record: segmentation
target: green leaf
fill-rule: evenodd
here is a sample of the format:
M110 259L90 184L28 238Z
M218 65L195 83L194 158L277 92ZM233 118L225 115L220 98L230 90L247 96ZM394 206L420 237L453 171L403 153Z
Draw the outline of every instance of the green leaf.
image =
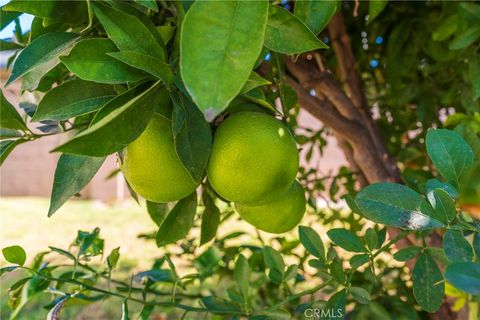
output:
M371 250L378 248L378 239L377 232L372 228L368 228L365 233L365 243L366 243L368 248Z
M258 87L270 84L272 83L259 75L255 72L252 71L249 78L243 87L240 93L242 93L240 94L246 93Z
M329 267L331 276L332 276L335 281L342 285L346 284L346 276L345 271L341 263L338 259L335 259L330 265Z
M263 252L265 265L270 269L269 276L270 280L277 284L279 284L283 281L284 277L285 269L285 265L282 257L280 253L271 247L269 246L265 246Z
M82 156L64 154L59 157L55 173L48 216L50 217L70 198L81 191L90 181L99 169L105 160L105 158L101 158Z
M473 250L470 244L464 237L462 232L458 230L452 230L450 229L444 234L443 239L443 247L446 257L452 262L465 262L472 261L473 257Z
M105 29L109 37L121 51L139 51L147 55L158 59L161 61L165 61L165 53L163 43L159 43L158 39L162 39L160 37L156 37L142 21L135 16L126 13L98 2L93 2L92 5L95 14Z
M56 247L50 246L49 247L52 251L64 256L74 261L76 261L77 260L75 256L71 253L67 251Z
M422 251L422 248L420 247L411 246L411 247L402 248L394 254L394 259L398 261L404 262L414 258L415 257Z
M437 219L441 221L446 224L448 224L454 220L456 216L456 212L455 205L451 197L447 192L442 189L435 189L431 194L429 198L431 204L435 211Z
M468 262L459 262L448 265L445 271L445 277L447 281L457 288L467 293L476 295L480 295L480 263Z
M349 292L356 301L362 304L367 304L371 301L371 297L369 293L364 289L360 287L350 287L348 290Z
M369 254L360 254L358 255L354 255L350 260L350 266L355 269L370 261L370 257Z
M147 211L153 222L159 227L161 226L168 214L168 203L158 203L147 201L146 202Z
M0 268L0 276L6 273L16 270L19 267L17 266L8 266Z
M337 229L332 229L327 232L327 234L334 243L347 251L352 252L366 252L365 246L358 236L357 236L351 231L345 229L339 228L335 228Z
M388 3L388 0L370 0L369 3L369 14L367 24L371 23L384 9Z
M300 20L304 22L307 27L315 34L317 34L325 28L335 13L337 9L337 1L329 1L307 0L302 1L296 1L294 8L294 13Z
M474 250L477 257L478 258L480 258L480 232L478 232L474 234L473 245Z
M438 171L448 182L452 184L457 188L462 185L463 180L469 175L473 167L474 154L471 148L465 140L456 132L444 129L430 129L427 134L426 141L427 152Z
M119 52L114 52L108 53L108 55L128 65L146 72L169 84L173 81L173 73L169 65L158 59L140 52L134 51L121 51Z
M120 251L120 247L116 247L118 248L113 249L110 254L107 258L107 262L108 268L109 270L113 270L116 266L118 262L120 256L119 249Z
M5 11L13 11L31 14L37 17L45 18L51 20L60 20L74 24L81 24L87 20L87 13L86 2L78 1L73 2L49 0L36 1L26 0L13 0L1 8Z
M430 255L424 252L418 259L413 270L412 278L413 282L413 293L418 304L426 311L432 313L438 310L442 303L445 290L445 286L444 282L438 283L444 279L436 263Z
M329 310L330 312L327 319L333 320L337 319L341 319L345 317L346 294L346 289L342 289L331 296L325 305L323 309L325 310Z
M122 311L121 320L129 320L128 302L128 301L129 300L125 299L122 304Z
M77 79L62 83L62 84L48 91L42 99L39 104L31 121L54 120L65 120L97 110L105 103L117 94L112 86Z
M10 129L23 130L28 130L23 120L16 110L14 106L8 101L4 95L3 91L1 91L0 110L1 117L0 118L0 128Z
M172 127L175 149L183 165L187 170L194 181L198 183L203 179L211 151L212 143L212 136L210 126L206 121L201 112L194 103L180 93L171 97L174 105L172 116Z
M476 57L472 57L470 61L469 60L470 74L470 81L472 85L473 99L475 100L479 98L480 96L480 59L477 55Z
M320 237L317 232L310 227L303 226L299 226L299 237L300 241L309 253L323 261L325 261L325 251L323 243Z
M137 3L145 7L154 11L154 12L158 12L158 8L157 4L155 0L133 0Z
M10 76L5 85L6 86L31 71L53 60L55 64L58 63L58 57L72 46L79 38L77 34L65 32L51 32L43 35L35 39L29 46L22 50L16 60Z
M195 191L192 194L185 198L178 201L161 226L157 234L156 239L157 246L160 247L178 241L186 236L193 225L197 206L197 196Z
M446 39L452 35L456 32L460 24L461 20L461 16L457 14L448 17L442 21L432 34L432 39L436 41L442 41Z
M436 189L441 189L446 192L447 192L450 197L454 199L457 199L459 195L458 191L451 184L444 182L441 181L437 179L429 179L426 184L426 189L427 197L429 201L431 204L435 202L433 191Z
M301 20L282 7L275 6L271 5L269 9L269 15L268 22L265 34L265 41L264 45L269 49L276 52L286 54L296 54L311 51L322 48L328 48L328 46L322 42L303 23Z
M249 295L250 279L251 269L248 261L241 253L238 257L235 265L234 276L237 286L243 298L243 301L247 302Z
M263 41L268 13L268 1L262 1L248 2L237 0L233 1L196 1L189 9L184 19L181 30L180 71L187 90L190 95L209 121L225 109L235 96L239 93L249 77L252 69L262 49Z
M11 263L18 265L23 266L26 260L26 254L23 248L17 245L13 245L13 246L6 247L2 249L3 257L4 255L5 260Z
M357 195L355 200L361 212L366 218L375 222L391 226L413 230L420 230L438 228L443 226L442 222L434 218L435 214L433 210L422 196L410 188L406 186L394 183L375 183L361 190Z
M471 45L479 38L480 38L480 27L476 26L474 26L461 33L457 34L457 35L454 40L450 43L449 48L451 50L458 50L463 49Z
M3 6L0 11L0 30L2 30L8 25L16 19L22 14L21 12L9 11L5 11L5 6Z
M152 106L156 106L160 104L165 100L166 90L157 82L147 90L130 100L125 101L124 96L130 98L131 93L138 91L144 86L138 86L130 90L108 103L101 109L92 122L91 126L87 129L81 132L72 139L55 149L53 151L75 154L80 154L92 156L105 156L115 152L123 148L138 137L146 127L155 110Z
M18 139L16 140L4 140L0 141L0 164L1 166L8 156L18 144L20 144L25 142L28 140Z
M0 39L0 51L7 51L20 49L24 48L24 45L11 41L3 40L5 39Z
M60 318L60 314L61 310L67 301L70 297L71 296L64 296L66 297L62 297L56 301L55 305L49 310L46 320L59 320Z
M117 48L111 40L104 38L92 38L79 41L70 52L68 56L62 56L60 59L69 70L77 76L82 79L95 82L111 84L116 84L130 82L135 82L144 78L147 74L129 66L106 54L117 51Z
M205 209L202 215L201 233L200 242L200 246L206 243L215 237L220 221L220 211L208 193L204 190L202 197Z

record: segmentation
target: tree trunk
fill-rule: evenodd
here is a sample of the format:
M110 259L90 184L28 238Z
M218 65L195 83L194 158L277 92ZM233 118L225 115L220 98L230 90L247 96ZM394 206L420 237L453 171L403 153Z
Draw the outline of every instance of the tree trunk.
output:
M402 183L401 177L396 162L388 152L380 132L371 114L364 91L363 84L357 71L349 37L346 31L341 10L334 17L328 26L331 41L338 63L339 84L328 71L324 70L319 53L313 53L313 55L302 55L296 61L286 58L285 63L287 74L286 82L297 92L299 104L304 109L327 126L331 128L352 169L358 172L359 183L363 187L367 184L384 181ZM432 319L453 319L454 315L448 303L444 303L439 311L432 315ZM406 238L396 243L399 249L416 243L413 238ZM390 237L394 237L399 231L393 228L388 228ZM311 89L315 90L315 95L310 95ZM438 242L434 235L433 243ZM407 265L412 269L413 265Z

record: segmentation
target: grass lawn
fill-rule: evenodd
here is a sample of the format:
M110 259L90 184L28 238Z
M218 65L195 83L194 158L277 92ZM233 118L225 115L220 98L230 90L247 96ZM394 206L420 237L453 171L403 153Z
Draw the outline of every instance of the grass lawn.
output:
M1 198L0 203L0 248L12 245L20 245L27 251L27 265L36 253L47 250L49 246L67 249L76 236L77 230L92 231L96 226L101 229L100 236L105 239L105 256L114 248L121 247L120 267L126 278L133 272L149 269L154 258L161 254L153 241L146 241L137 237L140 233L149 233L155 230L155 226L148 216L145 210L132 201L119 205L106 205L102 203L84 200L75 200L67 202L63 207L50 218L47 217L49 200L45 198ZM121 301L105 300L81 309L77 307L64 309L62 319L120 319ZM34 298L20 314L18 319L45 319L48 311L42 308L50 300L48 295L42 294ZM8 319L9 310L7 306L8 287L22 276L21 272L16 271L1 277L1 310L0 319ZM7 262L1 256L0 265L5 266ZM131 309L132 315L138 307L132 304Z

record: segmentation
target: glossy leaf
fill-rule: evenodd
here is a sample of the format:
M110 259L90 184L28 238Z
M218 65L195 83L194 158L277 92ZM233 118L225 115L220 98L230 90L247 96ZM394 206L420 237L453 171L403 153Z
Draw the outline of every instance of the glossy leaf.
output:
M0 122L0 128L10 129L23 130L28 130L23 120L13 105L8 101L4 95L3 91L1 91L0 104L0 115L1 113Z
M58 161L55 173L48 216L52 215L70 198L81 191L90 181L99 169L105 160L105 158L101 158L63 154Z
M470 294L480 295L480 263L468 262L459 262L448 265L445 271L445 277L447 281L457 288Z
M470 70L470 80L472 85L473 99L478 99L480 96L480 57L476 56L470 61L469 60Z
M356 202L363 215L368 219L378 223L413 230L419 230L436 228L444 226L442 222L434 218L435 214L433 210L423 197L413 190L406 186L394 183L376 183L366 187L359 192L356 197Z
M453 131L442 129L432 129L427 132L426 141L427 152L439 173L450 183L457 187L461 186L463 179L469 175L473 166L474 155L471 148L459 134Z
M418 259L413 270L412 278L413 282L413 292L416 300L423 310L430 312L434 312L438 310L443 300L445 290L445 286L444 282L438 283L444 279L436 263L429 254L423 253Z
M366 243L367 247L371 250L378 248L378 239L377 232L372 228L370 228L366 230L364 238Z
M116 247L118 248L113 249L110 254L107 258L107 263L109 270L113 270L116 266L120 257L120 252L119 254L120 247Z
M307 0L302 1L296 1L294 8L294 13L300 20L304 22L307 27L315 34L317 34L325 28L335 13L337 8L337 1L327 1Z
M23 266L26 260L26 254L23 248L17 245L13 245L15 246L11 246L3 248L2 251L5 260L11 263L18 265Z
M174 243L179 240L184 238L187 235L193 224L197 206L197 196L195 191L192 194L185 198L178 201L174 208L173 208L164 221L157 233L156 237L156 241L158 248L167 244Z
M27 47L20 53L16 60L10 76L5 85L9 85L10 83L23 76L28 72L52 60L56 60L59 56L73 45L79 38L77 34L64 32L54 32L52 33L48 33L37 38Z
M166 203L158 203L147 201L146 202L147 211L150 217L158 227L160 227L167 216L169 211L169 205Z
M309 253L323 261L325 261L325 251L323 243L320 237L317 232L316 232L310 227L303 226L299 226L299 237L300 241Z
M27 141L28 140L19 139L15 140L4 140L0 141L0 164L1 166L8 156L13 150L17 145Z
M286 54L296 54L311 51L322 48L328 48L328 46L326 45L317 38L300 19L285 9L281 7L271 5L269 9L269 15L268 22L265 34L265 41L264 45L269 49L276 52Z
M360 287L350 287L348 290L349 292L356 301L362 304L367 304L371 301L371 297L369 293L364 289Z
M369 15L367 24L371 23L384 9L388 3L388 0L373 0L369 1Z
M201 112L188 98L180 94L172 96L173 103L174 107L172 115L172 127L174 139L175 149L180 159L194 181L199 182L203 179L211 151L212 141L212 136L210 126L206 121Z
M455 262L463 262L472 261L473 257L473 250L470 244L464 237L462 232L458 230L452 230L450 229L444 234L443 239L443 247L445 254L450 261Z
M394 259L398 261L404 262L414 258L415 257L422 251L422 247L417 247L414 246L410 247L402 248L394 254Z
M345 317L346 295L346 290L348 289L342 289L331 296L327 302L324 307L324 310L329 310L330 312L330 320L337 319L341 319Z
M435 201L433 191L436 189L441 189L446 192L447 192L450 197L454 199L457 199L459 195L458 191L450 184L446 182L443 182L437 179L429 179L426 184L426 188L427 198L432 205Z
M263 248L264 261L265 265L270 269L268 276L274 283L279 284L283 281L285 272L285 264L282 257L280 253L271 247L267 246Z
M154 12L158 12L158 6L155 0L133 0L137 3L145 7L154 11Z
M109 112L102 111L102 108L99 112L103 117L97 115L92 124L89 128L81 132L73 138L54 150L66 153L87 155L92 156L105 156L120 150L138 137L146 127L150 119L154 112L154 107L164 100L162 92L165 89L157 82L147 90L126 102L120 100L123 95L129 95L129 90L110 104L104 106Z
M147 55L158 59L161 61L165 61L165 54L163 44L158 43L158 38L154 36L147 26L139 19L135 16L126 13L98 2L93 2L92 4L95 15L104 27L109 37L121 51L128 51L132 50L141 52Z
M242 296L243 301L247 301L249 295L250 279L251 269L248 261L241 253L237 259L235 266L234 273L234 277L238 288Z
M69 296L64 296L66 297L62 297L56 301L55 305L50 309L47 315L47 320L60 320L60 313L63 307L69 298Z
M106 54L117 51L117 48L111 40L104 38L91 38L79 41L70 52L68 56L62 56L60 59L69 70L81 79L100 83L115 84L130 82L134 82L145 78L146 74L142 71L131 67Z
M0 10L0 30L2 30L8 25L21 15L21 12L11 11L5 11L5 5L4 7L3 5L2 10Z
M258 87L270 84L272 83L259 75L255 72L252 72L249 78L243 87L240 93L246 93Z
M134 51L121 51L119 52L114 52L108 53L108 55L130 66L141 70L146 72L167 83L171 83L173 80L173 73L169 65L158 59L140 52Z
M121 320L129 320L128 302L128 301L129 300L125 299L122 304L122 311Z
M349 262L350 262L351 269L352 268L357 268L365 264L366 263L371 261L370 258L371 257L367 254L360 254L352 257Z
M202 196L203 202L205 209L202 215L201 233L200 240L200 245L202 245L213 239L216 235L217 230L220 222L220 211L208 193L204 191Z
M87 18L86 2L80 1L71 2L51 0L34 1L28 0L13 0L2 7L2 10L7 11L21 12L31 14L38 17L54 20L62 20L67 22L76 24L85 22Z
M456 211L455 204L450 196L447 192L442 189L435 189L429 197L430 202L435 211L437 218L444 223L447 224L451 222L455 219L456 215Z
M263 42L268 12L268 1L262 1L247 2L235 0L236 1L196 1L188 11L184 19L181 30L181 37L180 69L182 78L190 95L209 121L225 109L235 96L239 93L249 77L252 69L262 49Z
M65 120L97 110L105 103L116 95L113 86L100 84L79 79L63 82L62 84L48 91L42 99L39 104L31 121L54 120Z
M461 33L457 33L457 35L454 40L450 43L449 48L451 50L458 50L466 48L471 45L480 38L480 27L476 26L474 26Z
M359 237L355 235L352 231L340 228L335 228L337 229L332 229L327 232L327 234L332 241L337 245L350 252L366 252L365 246L362 242Z

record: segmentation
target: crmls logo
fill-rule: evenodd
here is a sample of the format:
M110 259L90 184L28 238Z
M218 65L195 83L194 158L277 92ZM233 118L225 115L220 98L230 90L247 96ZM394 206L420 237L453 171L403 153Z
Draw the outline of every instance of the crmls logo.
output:
M339 319L339 320L344 318L343 309L323 309L309 308L304 311L304 315L306 319Z

